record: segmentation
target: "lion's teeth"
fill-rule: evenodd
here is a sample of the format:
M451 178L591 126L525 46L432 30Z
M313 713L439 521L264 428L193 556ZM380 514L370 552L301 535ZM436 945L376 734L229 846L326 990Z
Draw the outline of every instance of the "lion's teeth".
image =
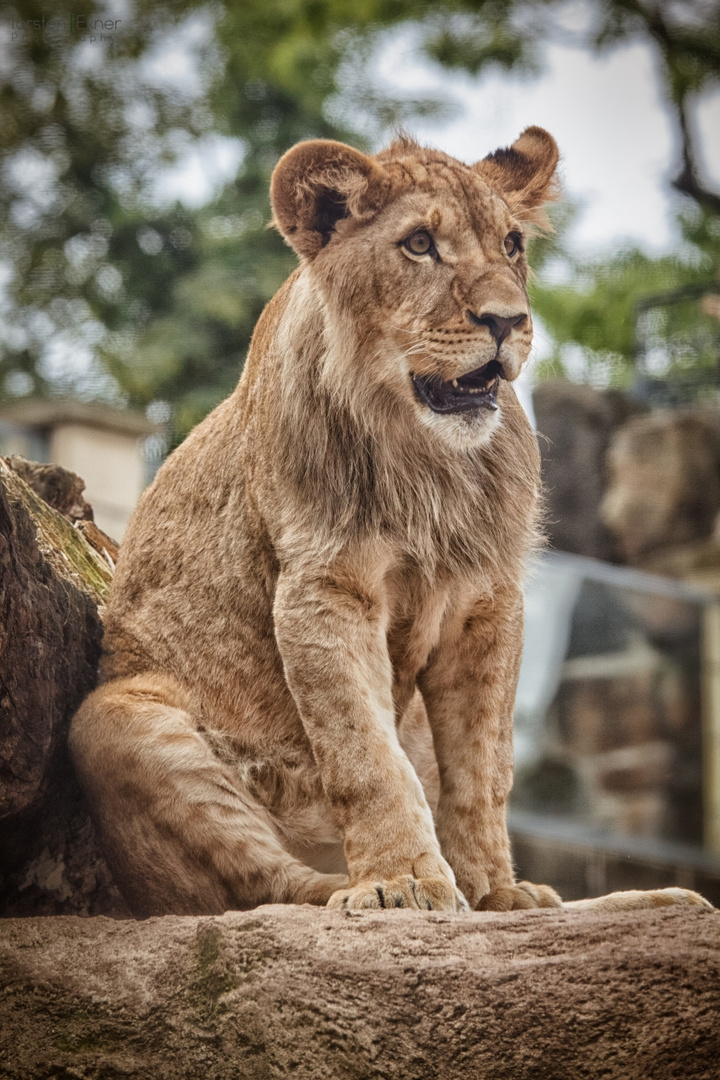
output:
M468 394L478 394L487 393L497 382L497 380L480 387L474 387L460 386L457 379L452 379L452 387L462 393Z

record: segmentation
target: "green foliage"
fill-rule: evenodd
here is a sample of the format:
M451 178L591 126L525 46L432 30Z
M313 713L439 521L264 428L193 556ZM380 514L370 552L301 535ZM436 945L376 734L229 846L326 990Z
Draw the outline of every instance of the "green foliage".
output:
M552 337L553 351L537 368L538 377L573 375L625 387L643 374L671 379L685 376L692 367L698 384L719 380L720 324L707 299L720 285L714 283L720 263L720 217L693 205L682 212L679 221L684 242L678 252L656 258L634 247L607 256L581 261L564 246L564 237L573 217L566 212L548 251L541 251L547 241L535 241L540 248L540 270L530 287L533 308ZM555 281L553 271L561 266L564 281Z
M6 329L0 363L0 378L36 393L71 386L73 376L56 374L84 354L91 357L99 342L170 311L165 281L188 271L198 257L194 250L197 225L192 214L178 206L160 213L141 201L150 179L172 157L171 137L180 130L199 138L204 129L189 99L165 92L146 78L141 61L152 38L152 5L147 4L124 33L122 50L113 51L111 45L83 43L81 34L60 27L28 32L9 44L0 80L0 231L6 263L11 269L3 303ZM10 13L15 20L50 20L64 14L50 4L26 0ZM119 394L100 366L89 361L84 370L88 393ZM162 238L162 254L155 258L142 248L144 237ZM90 4L85 8L88 19L99 15L99 9ZM58 359L58 347L66 349L68 360ZM183 4L175 10L182 17Z
M172 403L174 443L236 384L253 328L262 308L294 266L295 258L276 233L265 230L270 218L267 185L279 155L300 138L324 137L364 141L327 102L340 96L339 69L382 24L407 17L408 6L398 0L365 0L349 8L339 0L253 0L242 3L178 3L169 8L154 0L138 0L115 42L82 43L67 27L29 33L10 45L7 64L0 72L0 235L12 275L4 287L4 345L0 354L0 394L45 394L55 391L110 397L140 408L159 400ZM164 167L214 133L237 140L243 156L236 176L209 205L196 210L165 203L154 189ZM195 71L202 74L199 87L158 79L147 65L193 18L209 29L195 46ZM366 111L377 112L376 126L402 116L402 104L378 100L371 87L359 83L353 90ZM44 0L22 0L8 13L13 20L49 19L59 13ZM99 3L84 8L87 19L99 16Z

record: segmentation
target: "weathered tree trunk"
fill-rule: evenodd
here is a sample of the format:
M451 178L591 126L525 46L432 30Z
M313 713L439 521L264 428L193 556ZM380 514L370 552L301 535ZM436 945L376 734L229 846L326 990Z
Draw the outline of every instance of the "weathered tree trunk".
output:
M83 532L48 504L0 457L0 914L120 913L125 911L96 846L90 820L67 758L66 739L69 721L82 699L94 686L102 636L101 608L112 576L112 561L91 546ZM59 484L57 489L65 499L73 484ZM48 467L43 467L42 483L49 484Z
M683 909L604 915L551 911L461 915L399 911L342 913L306 907L272 906L216 918L169 917L138 922L66 919L9 920L0 926L0 1075L11 1080L57 1077L234 1080L381 1080L671 1080L713 1080L720 1060L720 917L715 912Z

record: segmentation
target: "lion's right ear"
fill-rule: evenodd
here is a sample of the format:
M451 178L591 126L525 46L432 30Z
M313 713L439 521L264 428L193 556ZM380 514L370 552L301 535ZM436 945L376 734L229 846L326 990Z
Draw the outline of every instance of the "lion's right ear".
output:
M474 168L486 182L504 197L515 214L521 219L548 227L542 205L559 197L560 183L556 172L559 160L558 146L552 136L542 128L534 126L526 128L512 146L496 151L477 163Z
M270 190L275 225L298 254L311 259L328 243L338 221L348 216L367 221L376 214L383 204L389 188L389 180L383 169L371 158L342 143L328 140L312 140L295 145L280 159L273 173Z

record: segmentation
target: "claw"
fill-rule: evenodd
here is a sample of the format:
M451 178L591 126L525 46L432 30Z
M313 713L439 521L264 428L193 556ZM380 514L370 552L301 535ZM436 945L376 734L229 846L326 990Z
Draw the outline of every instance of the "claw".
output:
M358 883L349 889L340 890L332 895L327 903L330 908L349 910L401 908L411 908L423 910L453 911L467 910L467 902L447 879L439 877L414 878L409 875L402 875L397 878L385 881L371 881Z

